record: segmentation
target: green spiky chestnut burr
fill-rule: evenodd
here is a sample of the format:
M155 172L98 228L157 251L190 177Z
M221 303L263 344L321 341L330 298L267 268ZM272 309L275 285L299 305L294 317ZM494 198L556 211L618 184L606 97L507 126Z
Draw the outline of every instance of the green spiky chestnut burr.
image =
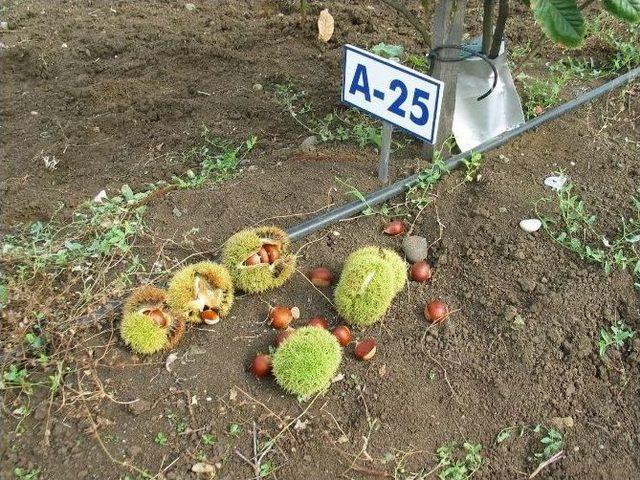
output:
M302 327L290 334L280 345L272 356L272 370L277 382L285 391L303 398L308 397L327 388L336 374L342 359L342 350L336 337L327 330L314 327Z
M290 242L286 233L275 225L243 230L235 234L227 241L222 255L223 263L229 270L235 287L248 293L257 293L280 287L292 274L295 270L296 264L296 257L288 252Z
M183 319L179 316L172 314L166 304L166 292L151 285L147 285L137 289L128 297L123 308L123 316L120 326L120 334L125 344L138 354L152 354L164 349L171 349L177 344L184 334L185 326Z
M396 253L390 250L377 247L364 247L352 253L347 259L334 293L335 304L338 312L348 323L360 326L367 326L379 321L389 308L395 295L402 290L406 282L407 276L404 260Z
M205 261L185 266L177 272L169 282L167 297L167 302L171 309L185 318L187 322L215 324L223 317L228 314L232 306L234 298L234 290L230 275L227 269L223 266L212 262Z

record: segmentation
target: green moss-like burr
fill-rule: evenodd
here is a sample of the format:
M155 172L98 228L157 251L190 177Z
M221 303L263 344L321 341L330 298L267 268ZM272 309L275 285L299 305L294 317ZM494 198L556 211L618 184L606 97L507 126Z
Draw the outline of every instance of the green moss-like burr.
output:
M158 325L148 316L142 313L136 312L131 312L124 315L120 325L120 333L123 340L134 352L145 355L155 353L165 348L169 340L169 330Z
M348 322L355 325L364 326L370 325L381 319L390 306L394 296L404 288L407 276L405 263L400 256L391 250L375 247L365 247L352 253L347 259L334 293L335 304L339 314Z
M285 391L304 398L308 397L327 388L336 374L342 358L342 350L335 336L325 329L311 326L299 328L286 339L272 356L273 373L277 382Z
M231 309L234 298L234 290L229 272L224 266L211 262L204 261L186 266L177 272L172 278L169 283L167 295L167 303L173 311L185 318L187 322L199 323L202 321L200 315L204 308L208 308L217 312L220 317L224 317Z
M123 309L123 316L120 326L120 334L126 344L137 353L144 354L151 354L163 349L171 349L177 344L184 334L185 326L183 318L170 312L166 304L166 291L150 285L146 285L135 289L125 302Z
M243 230L233 235L227 242L222 254L223 264L229 269L235 288L250 293L257 293L279 287L290 277L295 270L296 262L296 257L288 253L289 241L287 234L281 229L272 226ZM276 247L279 253L279 258L271 263L261 263L254 265L245 265L247 259L258 252L265 245L272 245Z

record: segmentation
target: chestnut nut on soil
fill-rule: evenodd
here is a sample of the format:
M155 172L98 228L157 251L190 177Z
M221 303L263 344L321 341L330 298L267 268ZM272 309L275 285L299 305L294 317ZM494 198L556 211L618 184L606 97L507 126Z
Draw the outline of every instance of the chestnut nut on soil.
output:
M318 287L327 287L331 285L333 281L333 276L332 271L325 267L315 267L310 273L309 278L312 284Z
M258 354L253 360L250 366L250 371L255 377L260 378L265 377L271 374L272 366L271 359L270 355L264 354Z
M313 318L309 321L307 325L309 326L320 327L318 328L328 329L328 320L323 317L319 316Z
M290 308L285 306L275 306L270 310L269 315L269 320L272 327L276 329L281 330L287 329L293 320L298 319L300 315L300 311L298 307L294 307Z
M410 274L413 281L420 282L427 282L431 280L432 276L432 271L430 265L426 261L422 260L413 264L410 270Z
M357 343L355 347L355 355L359 360L368 361L374 356L376 352L377 346L376 340L372 338L369 338Z
M343 347L347 346L351 341L351 334L350 329L346 326L342 325L337 327L332 330L333 335L337 338L339 343Z
M405 227L404 223L400 220L393 220L386 225L383 230L384 233L391 236L395 236L400 235L405 232Z
M447 306L443 301L439 300L434 300L426 304L424 311L425 318L432 323L438 323L446 319L449 314L449 310Z

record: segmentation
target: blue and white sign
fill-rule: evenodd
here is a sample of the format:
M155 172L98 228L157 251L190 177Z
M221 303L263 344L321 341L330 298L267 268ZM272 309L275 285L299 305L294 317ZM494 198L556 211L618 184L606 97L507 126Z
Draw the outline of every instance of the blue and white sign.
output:
M444 84L440 81L362 49L345 44L342 86L342 102L365 111L373 116L396 126L412 134L429 143L435 144Z

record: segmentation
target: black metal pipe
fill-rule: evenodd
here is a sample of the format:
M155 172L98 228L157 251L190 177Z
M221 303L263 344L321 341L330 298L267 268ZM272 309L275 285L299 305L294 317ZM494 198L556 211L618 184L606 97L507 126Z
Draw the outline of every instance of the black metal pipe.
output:
M555 119L613 90L630 82L640 76L640 66L622 75L563 104L536 117L513 129L503 133L479 145L470 151L455 155L445 162L444 168L447 172L456 168L473 153L485 153L503 145L512 139ZM389 186L373 192L367 195L364 201L356 201L348 203L290 228L287 232L292 240L297 240L338 221L360 213L364 209L384 202L406 191L418 178L420 174L414 174Z

